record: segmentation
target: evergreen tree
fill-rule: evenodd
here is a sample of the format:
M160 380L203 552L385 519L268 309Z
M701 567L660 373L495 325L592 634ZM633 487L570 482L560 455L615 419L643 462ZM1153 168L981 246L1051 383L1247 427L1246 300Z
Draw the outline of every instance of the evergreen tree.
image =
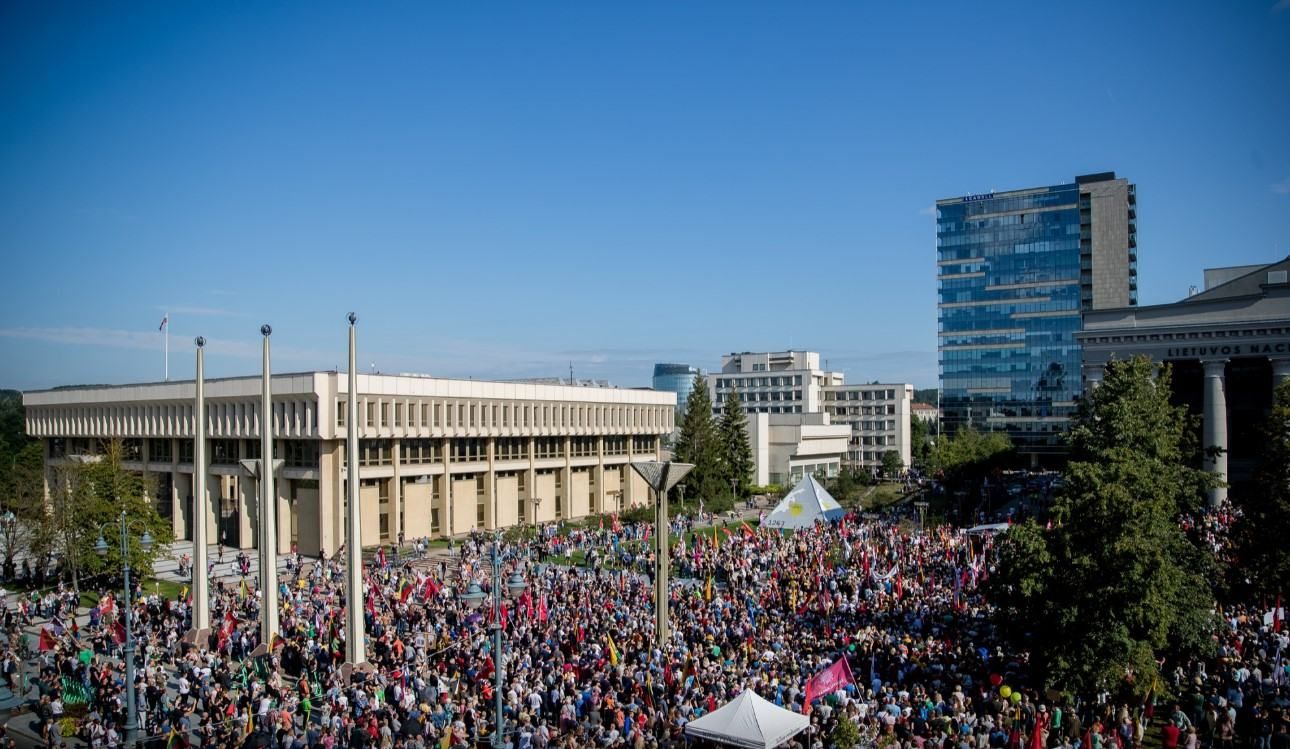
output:
M1001 546L997 571L989 581L1003 631L1029 647L1033 664L1048 687L1085 695L1103 690L1144 695L1159 676L1158 658L1166 657L1173 665L1208 648L1212 624L1212 556L1186 539L1180 527L1180 514L1198 509L1212 477L1189 465L1200 456L1191 434L1191 416L1169 402L1169 368L1153 377L1154 364L1144 357L1110 363L1102 385L1086 394L1070 434L1072 456L1053 513L1054 527L1047 531L1033 521L1011 528Z
M675 454L678 462L694 464L694 468L686 477L687 495L708 502L728 491L728 487L721 463L721 445L706 381L701 375L696 375L692 389L688 397L677 440Z
M752 450L746 426L746 416L737 390L732 390L723 406L719 427L720 438L722 446L722 457L727 483L733 479L736 498L746 496L751 482L754 467Z
M1240 569L1234 570L1240 577L1236 586L1268 599L1290 593L1290 506L1290 379L1277 386L1274 393L1273 409L1263 430L1262 453L1253 481L1246 492L1233 500L1244 511L1236 529L1241 561Z

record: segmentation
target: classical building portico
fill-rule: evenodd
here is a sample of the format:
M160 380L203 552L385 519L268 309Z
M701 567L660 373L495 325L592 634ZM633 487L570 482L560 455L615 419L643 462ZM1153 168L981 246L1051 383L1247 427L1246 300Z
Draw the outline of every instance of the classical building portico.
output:
M1101 383L1107 361L1143 354L1175 368L1174 387L1176 400L1188 404L1202 415L1201 436L1205 468L1231 483L1244 479L1257 457L1257 430L1271 403L1271 389L1290 377L1290 257L1280 262L1225 274L1226 268L1207 271L1205 276L1223 279L1203 291L1173 304L1098 310L1085 313L1082 332L1077 335L1083 347L1083 377L1089 389ZM1228 496L1227 487L1210 490L1210 504L1218 504Z

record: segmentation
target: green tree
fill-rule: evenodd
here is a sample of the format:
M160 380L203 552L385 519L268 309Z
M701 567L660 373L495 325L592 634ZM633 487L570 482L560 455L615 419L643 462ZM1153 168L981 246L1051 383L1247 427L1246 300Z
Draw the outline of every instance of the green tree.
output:
M881 471L886 478L898 478L904 469L904 465L901 459L899 452L895 450L887 450L882 453L881 462Z
M1197 509L1212 478L1189 464L1200 457L1191 434L1191 416L1169 402L1170 370L1166 367L1155 377L1150 359L1138 357L1109 364L1102 385L1085 396L1070 434L1071 459L1053 511L1054 528L1046 531L1033 521L1012 527L1001 545L997 571L989 583L1002 630L1030 649L1033 664L1048 687L1083 695L1103 690L1143 695L1158 675L1160 657L1177 660L1204 653L1213 627L1210 555L1184 538L1179 514Z
M911 467L921 470L925 470L929 467L932 457L932 444L929 423L915 416L910 419L911 447Z
M129 563L139 580L150 576L156 559L165 553L173 539L173 530L168 522L159 516L149 496L155 494L155 489L140 474L124 469L122 445L118 440L106 444L104 453L96 461L63 465L58 469L44 520L33 528L33 549L54 552L62 560L64 573L79 592L82 577L106 574L119 574L123 566L120 551L120 516L124 512L128 523L127 542ZM152 549L144 550L139 542L145 529L154 539ZM100 557L94 547L101 536L107 542L108 552Z
M1234 570L1240 577L1235 587L1257 595L1271 597L1290 592L1290 515L1290 380L1280 383L1275 390L1272 411L1263 429L1260 462L1255 471L1254 480L1245 492L1234 498L1234 502L1243 512L1235 530L1241 563L1239 570Z
M728 493L729 488L721 461L721 445L706 381L701 375L696 375L681 423L676 443L676 460L696 466L686 477L687 496L710 503L715 499Z
M967 427L958 430L955 434L947 438L941 438L931 451L931 468L941 474L943 481L952 486L962 486L977 483L988 474L1009 464L1014 458L1013 446L1010 439L1005 433L997 432L982 433L971 427Z
M44 468L43 447L37 442L30 442L15 453L6 461L4 470L0 474L0 512L6 516L0 524L0 547L5 571L12 574L13 560L18 553L29 548L34 529L43 521L45 513L44 492ZM12 520L7 516L12 512Z
M746 496L751 482L754 467L752 450L746 426L746 416L737 390L732 390L724 404L718 428L722 451L721 459L725 469L727 482L733 480L736 498Z

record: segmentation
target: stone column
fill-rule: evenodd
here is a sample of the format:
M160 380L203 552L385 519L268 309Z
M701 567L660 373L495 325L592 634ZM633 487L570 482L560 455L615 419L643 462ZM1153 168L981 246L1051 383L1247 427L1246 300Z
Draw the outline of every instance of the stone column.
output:
M1084 376L1090 390L1094 389L1102 384L1104 373L1104 364L1086 364L1083 366Z
M1290 379L1290 357L1284 357L1280 358L1271 358L1273 377L1273 387L1275 388Z
M1204 371L1204 415L1202 448L1205 454L1204 467L1224 481L1228 479L1228 460L1227 409L1225 393L1225 376L1226 358L1213 360L1202 360ZM1209 490L1209 503L1212 508L1227 498L1228 490L1224 487Z
M390 496L390 509L389 532L391 543L397 543L399 534L403 530L401 521L402 505L402 480L400 467L401 461L401 439L392 439L391 444L391 456L393 476L391 483Z
M495 437L485 437L487 466L485 478L485 528L491 530L499 528L499 511L498 502L495 443ZM489 406L482 406L485 410Z

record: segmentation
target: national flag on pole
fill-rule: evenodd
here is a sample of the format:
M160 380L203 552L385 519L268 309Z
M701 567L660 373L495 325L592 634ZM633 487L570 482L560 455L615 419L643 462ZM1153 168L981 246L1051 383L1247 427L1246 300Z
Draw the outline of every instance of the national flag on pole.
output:
M113 625L112 638L116 644L124 644L126 641L126 630L122 621L118 621Z
M755 533L745 520L742 524L742 531L746 537L751 538L755 537Z
M168 324L168 314L163 317L160 323L158 331L161 331L165 329Z
M1273 621L1272 628L1274 633L1280 633L1282 626L1284 615L1282 604L1282 598L1280 594L1278 595L1275 608L1273 614Z
M404 583L400 593L400 602L402 603L406 602L413 592L414 587L410 579Z
M56 641L53 635L46 628L42 627L39 636L38 649L43 652L55 649L56 645Z
M610 663L615 666L619 664L619 654L611 635L607 635L608 645L608 652Z
M548 616L547 601L547 597L544 593L539 599L538 604L538 618L541 623L546 623Z
M243 600L247 599L250 594L248 583L244 577L241 582L240 589L240 595Z
M845 655L837 661L811 678L805 685L803 712L809 714L812 700L816 697L828 695L849 684L855 684L854 679Z
M710 602L713 596L713 577L709 575L706 582L704 595L705 601Z

